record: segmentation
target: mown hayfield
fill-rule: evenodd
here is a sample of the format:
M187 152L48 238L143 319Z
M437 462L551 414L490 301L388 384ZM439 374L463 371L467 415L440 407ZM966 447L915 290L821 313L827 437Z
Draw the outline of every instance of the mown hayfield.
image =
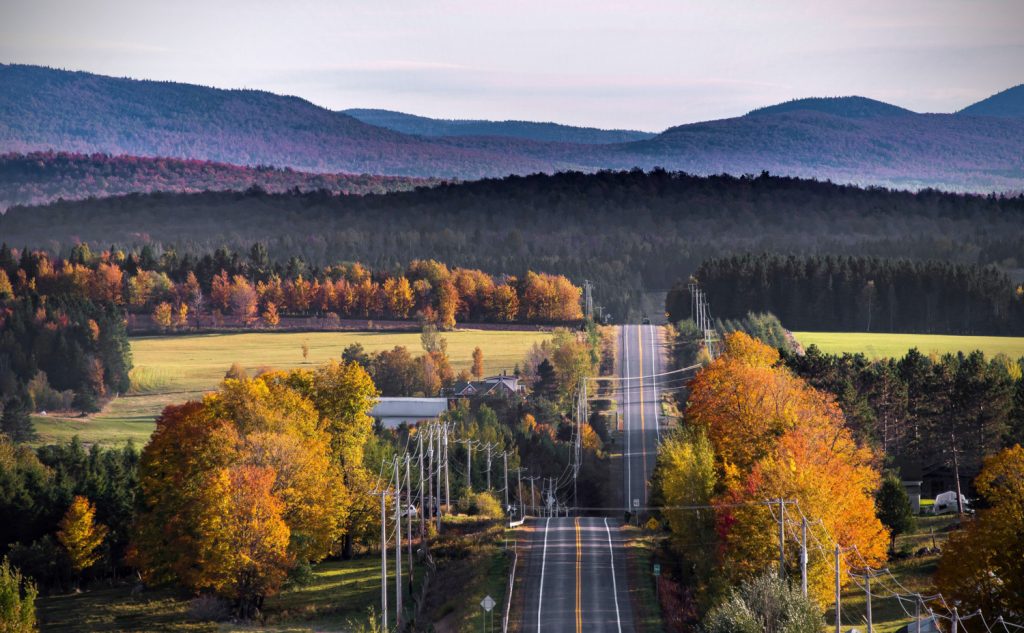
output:
M857 333L843 332L792 332L798 342L805 347L814 344L827 353L860 352L871 358L902 357L906 352L915 347L924 354L940 354L962 352L968 352L979 349L990 357L1000 353L1005 354L1015 359L1024 356L1024 337L967 336L907 334Z
M119 444L131 439L139 446L145 443L153 429L153 421L165 405L199 397L206 391L214 389L232 364L238 362L251 373L262 368L289 369L300 367L312 368L341 357L342 349L357 341L370 353L402 345L415 355L422 352L419 332L260 332L243 333L140 337L131 339L134 366L131 392L109 403L100 413L84 418L63 418L51 416L34 416L39 444L65 441L78 434L85 443ZM448 344L448 352L456 371L470 367L473 349L479 346L483 352L486 372L512 371L533 345L551 337L548 332L495 330L461 330L444 334ZM308 344L308 357L303 359L302 346Z

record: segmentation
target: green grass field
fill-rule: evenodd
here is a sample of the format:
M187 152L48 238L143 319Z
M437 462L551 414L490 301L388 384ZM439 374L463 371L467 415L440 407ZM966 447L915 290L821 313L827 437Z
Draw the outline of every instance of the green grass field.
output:
M313 582L307 586L288 589L267 599L263 614L266 619L267 627L257 627L235 624L190 621L187 615L189 604L188 596L171 589L148 590L133 596L129 586L95 588L82 592L38 598L37 605L41 631L114 631L137 632L162 631L194 631L228 633L258 630L297 632L332 630L349 630L348 623L366 622L368 608L379 606L380 588L380 559L371 555L349 561L325 562L315 566ZM393 585L393 568L389 576Z
M1024 337L961 336L943 335L860 333L827 332L792 332L798 342L805 347L815 344L826 353L860 352L871 358L901 357L913 347L927 355L933 353L941 354L962 351L966 353L978 349L990 357L1002 353L1014 359L1024 356Z
M134 363L131 392L112 401L100 413L84 418L67 418L34 415L39 444L67 441L76 434L86 443L119 444L131 439L141 447L152 432L154 419L166 405L200 397L204 392L214 389L232 363L237 362L251 372L263 368L289 369L300 367L312 368L341 357L342 349L357 341L370 353L403 345L416 355L421 349L419 332L262 332L250 333L144 337L130 339ZM448 344L448 352L456 371L470 367L472 351L477 345L484 351L485 372L511 371L533 345L550 337L550 333L529 331L460 330L444 334ZM305 341L309 348L308 358L304 360L301 347Z

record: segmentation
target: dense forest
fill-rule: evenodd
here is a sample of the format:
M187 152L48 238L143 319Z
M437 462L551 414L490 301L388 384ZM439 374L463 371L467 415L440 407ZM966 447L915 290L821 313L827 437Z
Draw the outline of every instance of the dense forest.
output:
M262 240L273 260L286 261L294 255L317 267L340 261L359 261L372 270L390 271L402 268L415 259L435 258L451 266L479 268L491 274L509 273L522 277L528 269L566 275L577 285L587 278L595 283L595 297L616 319L637 318L641 291L665 289L692 273L705 259L755 251L894 257L1019 268L1024 245L1024 197L971 196L927 191L912 193L763 175L755 177L700 177L657 170L635 172L567 173L477 181L382 195L334 196L326 192L271 194L260 192L131 195L100 200L56 203L43 207L14 207L0 218L0 233L11 244L45 248L63 257L79 242L89 244L96 253L112 245L127 252L148 244L158 256L172 247L178 255L200 256L223 245L241 251Z
M945 262L865 257L824 256L800 257L761 254L707 260L694 274L707 295L716 315L727 317L741 316L749 311L769 311L777 315L786 326L795 330L1017 335L1024 333L1024 291L1010 282L1006 274L993 267ZM690 296L685 283L679 283L669 292L666 310L675 321L689 316Z
M170 192L190 192L228 190L244 190L255 186L269 192L328 190L333 193L350 194L382 193L436 184L435 180L415 178L349 174L318 174L271 167L245 167L207 161L100 154L80 154L49 152L0 155L0 213L14 205L38 205L61 199L70 200L159 191Z

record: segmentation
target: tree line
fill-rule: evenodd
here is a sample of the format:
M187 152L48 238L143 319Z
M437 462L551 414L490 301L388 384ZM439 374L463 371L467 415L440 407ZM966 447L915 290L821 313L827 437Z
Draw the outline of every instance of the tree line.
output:
M617 319L639 318L642 292L669 289L676 280L691 275L706 258L761 251L809 255L819 253L943 261L1017 268L1024 248L1024 198L951 194L928 190L913 193L772 176L697 176L660 170L588 173L575 172L484 180L381 195L339 196L326 192L268 194L258 191L181 194L157 193L72 202L55 202L44 207L12 207L0 220L0 232L9 243L49 247L54 257L66 258L77 242L88 243L95 252L111 246L129 253L149 244L157 258L166 250L199 258L223 245L243 253L255 242L263 242L272 260L286 262L294 255L317 268L339 261L358 261L374 271L398 271L416 259L437 259L449 265L524 276L529 269L564 275L578 285L586 278L595 283L595 300ZM202 284L225 267L218 266L196 274Z
M785 256L773 254L748 254L705 260L693 275L708 296L714 314L726 317L739 317L750 311L770 311L790 328L797 330L1012 335L1024 334L1024 287L1012 283L1006 273L992 266L929 260L925 261L857 256ZM675 321L690 317L690 295L685 281L675 285L666 299L666 310Z
M528 271L522 276L492 276L477 269L451 268L435 260L415 260L402 270L372 271L358 263L341 263L314 269L296 256L283 263L271 261L264 244L256 243L245 258L225 247L196 258L165 249L158 258L148 245L135 252L108 250L93 254L87 245L78 245L64 258L53 259L45 250L14 250L0 244L0 295L32 290L43 295L74 295L123 307L130 313L152 314L154 324L162 329L222 325L226 314L243 326L276 327L282 315L318 315L330 318L393 319L417 319L449 330L459 321L510 323L568 323L582 320L581 289L562 276Z

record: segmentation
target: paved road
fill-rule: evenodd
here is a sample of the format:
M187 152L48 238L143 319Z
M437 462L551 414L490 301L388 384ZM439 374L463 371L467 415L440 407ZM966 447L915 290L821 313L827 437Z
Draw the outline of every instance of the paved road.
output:
M568 633L633 632L635 628L628 593L625 552L621 532L623 509L637 498L641 506L647 506L649 478L654 469L660 432L657 375L663 371L659 331L656 326L624 326L621 330L619 408L623 416L624 470L618 508L607 517L578 517L533 518L526 525L530 530L529 551L524 558L527 568L521 590L526 592L522 617L522 630L528 633Z
M651 325L626 325L621 328L619 363L620 371L619 409L622 415L624 458L623 471L623 505L631 508L637 505L646 508L649 495L649 479L655 467L658 443L660 439L660 408L658 394L660 375L664 371L658 327Z
M526 599L521 630L527 633L571 633L632 632L634 628L628 596L624 553L619 520L594 517L533 518L527 523L531 530L529 564L524 583Z

